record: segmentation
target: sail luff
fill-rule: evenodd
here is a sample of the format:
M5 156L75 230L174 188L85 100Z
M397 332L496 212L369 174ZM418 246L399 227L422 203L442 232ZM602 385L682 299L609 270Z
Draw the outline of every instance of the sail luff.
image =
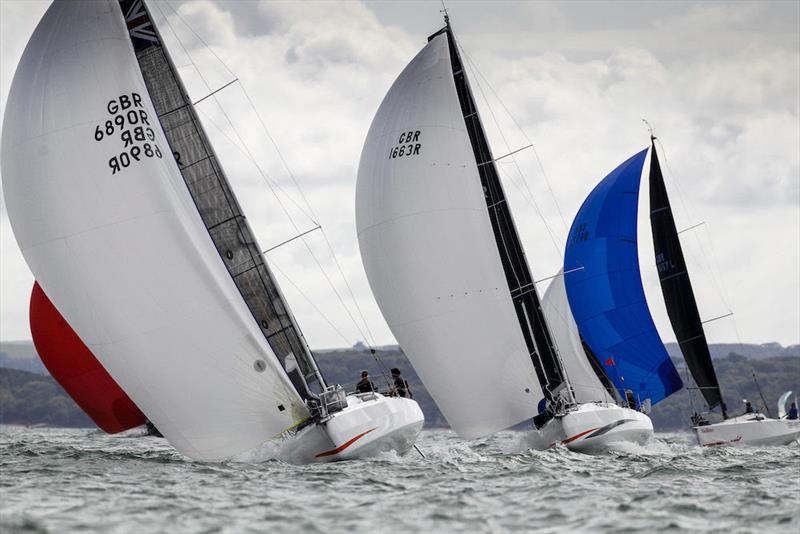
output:
M495 238L521 330L545 396L552 400L554 394L564 382L564 374L553 339L543 312L540 299L518 234L480 117L468 79L449 20L444 30L447 36L455 85L482 184Z
M277 283L267 263L211 144L156 24L143 0L120 0L120 6L127 21L135 23L135 31L131 29L131 37L140 67L160 121L187 187L220 256L259 328L284 369L287 369L286 357L293 353L298 363L302 376L289 372L294 387L306 399L313 395L311 388L314 384L318 390L324 389L325 381Z
M684 256L654 143L651 146L650 173L649 181L650 189L650 216L656 265L668 315L679 346L695 381L710 408L720 405L724 416L728 417L714 368Z

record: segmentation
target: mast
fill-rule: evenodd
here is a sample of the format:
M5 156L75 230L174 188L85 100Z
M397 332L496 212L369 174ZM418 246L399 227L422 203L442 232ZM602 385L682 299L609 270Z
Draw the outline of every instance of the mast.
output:
M549 330L531 272L503 189L458 49L448 16L445 10L445 27L429 37L429 41L443 32L447 35L453 75L456 90L477 166L493 231L516 314L529 354L546 398L553 401L565 382L563 370L553 338Z
M650 215L656 264L667 311L681 351L689 369L710 409L720 405L723 417L727 419L727 412L713 364L681 246L654 143L656 138L651 135L650 186Z
M325 388L325 381L263 256L262 252L234 194L166 47L145 3L141 0L118 0L127 24L137 61L160 122L187 188L225 266L266 340L301 396L307 401Z

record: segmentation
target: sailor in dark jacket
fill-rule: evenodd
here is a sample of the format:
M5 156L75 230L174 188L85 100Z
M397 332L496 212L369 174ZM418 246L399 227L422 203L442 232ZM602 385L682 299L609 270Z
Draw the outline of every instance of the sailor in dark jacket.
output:
M392 368L391 372L393 384L393 391L396 396L411 398L413 398L408 382L403 379L400 372L399 368Z
M372 392L376 391L374 385L369 378L368 371L365 370L361 372L361 380L357 383L356 388L356 393L365 393Z
M795 402L793 402L790 407L787 414L787 418L790 420L797 420L798 418L798 409Z

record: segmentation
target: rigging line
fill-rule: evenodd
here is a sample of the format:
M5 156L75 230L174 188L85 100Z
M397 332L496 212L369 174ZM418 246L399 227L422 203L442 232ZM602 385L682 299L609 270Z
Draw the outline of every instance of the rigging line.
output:
M717 293L729 311L732 311L732 307L730 295L725 284L713 245L713 241L709 239L709 246L711 261L709 261L709 254L707 253L699 235L695 235L695 241L700 249L701 255L707 264L705 268L711 276L711 279ZM690 220L692 220L692 212L687 205L684 192L677 177L669 164L666 152L660 139L656 138L663 158L664 164L678 192L678 196L686 216Z
M195 110L205 117L209 122L217 130L253 164L263 181L267 184L276 200L281 206L284 212L292 223L296 233L301 231L294 222L276 192L276 189L285 193L277 183L273 185L269 178L262 170L250 151L244 144L243 138L239 135L229 120L228 122L232 130L236 135L238 142L229 136L224 129L205 112L199 108ZM313 218L304 213L315 225L320 226ZM300 207L295 204L300 210Z
M227 83L215 90L209 94L192 103L193 107L194 106L207 99L226 88L240 80L236 77L235 79Z
M699 227L706 224L704 220L703 222L701 222L681 230L676 233L680 234L686 232Z
M248 157L255 166L264 181L267 182L270 180L266 172L260 165L250 151L222 105L212 92L209 96L214 96L214 101L247 153ZM197 65L165 15L162 11L162 16L168 26L207 89L211 91L210 86ZM232 77L239 79L216 54L208 46L205 42L168 2L164 2L171 9L173 13L191 32L214 56L226 69ZM276 192L276 190L284 194L288 200L292 202L302 214L310 219L313 224L318 224L315 217L307 213L275 180L275 184L268 184L274 196L282 204ZM291 221L291 216L284 207L284 211ZM240 82L239 87L244 90L243 86ZM299 228L295 227L295 230L299 232Z
M324 229L322 229L322 233L329 250L340 275L345 283L346 287L366 330L370 337L371 341L368 341L372 348L376 346L376 340L370 329L368 324L355 296L351 286L340 264L326 233Z
M164 0L163 4L164 3L169 6L172 11L176 16L197 38L203 45L219 62L228 72L231 76L235 77L235 75L231 69L227 65L200 36L180 15L176 9L172 6L168 0Z
M732 316L735 314L732 312L728 312L730 313L725 314L705 320L702 321L702 324L704 324L728 317Z
M330 278L306 241L302 239L304 244L356 328L368 343L376 361L380 361L374 348L375 340L356 300L325 232L317 221L313 209L304 194L281 152L249 95L243 85L238 84L254 111L265 132L272 143L282 162L311 214L305 213L289 194L283 191L286 196L307 216L320 228L333 258L353 300L366 329L370 334L371 342L363 332ZM258 164L225 111L215 97L214 99L250 158L267 184L295 230L299 232L297 225L269 182L265 173ZM237 77L228 66L194 30L169 3L165 2L176 16L225 68L232 76ZM167 24L206 86L210 90L209 85L167 19Z
M246 89L240 83L240 88L248 101L264 131L277 153L286 171L296 188L311 215L312 219L316 221L317 216L295 176L283 155L279 147ZM365 339L372 350L375 346L376 341L360 307L348 280L338 260L337 256L325 230L321 228L321 224L317 222L317 224L320 228L332 258L353 302L366 330L369 335L370 339ZM341 303L343 307L348 308L342 298Z
M316 224L318 224L316 215L285 159L249 94L244 86L240 82L239 86L253 110L265 133L275 149L283 165L299 193L310 214L304 213L307 216ZM214 51L207 43L180 15L177 10L172 7L169 2L165 0L165 2L170 8L176 16L184 25L233 77L237 77L232 70ZM285 190L284 193L297 207L303 211Z
M317 225L317 226L288 239L274 246L262 251L262 254L265 254L280 247L314 231L321 229L321 225Z
M493 159L489 161L484 162L477 164L478 167L497 162L505 158L529 148L533 147L532 143L528 145L508 153L502 156Z
M276 151L283 166L301 197L313 219L317 219L317 216L295 176L284 157L282 152L254 103L249 94L244 86L240 84L240 88L248 101L264 131Z
M344 335L327 316L302 290L277 264L273 259L271 264L279 274L281 274L298 292L328 324L339 336L346 344L351 344L351 341L347 339Z
M583 266L575 268L565 271L561 272L555 275L554 275L534 281L534 284L538 284L545 281L563 276L570 273L584 270Z
M530 197L530 202L539 216L548 232L559 256L563 258L563 247L560 243L560 239L555 233L546 220L543 212L536 201L532 191L516 159L512 157L512 161L520 176L522 182ZM494 111L488 103L488 100L478 77L476 75L475 81L493 120L506 147L506 150L511 151L510 146L500 126ZM477 72L477 68L469 57L464 53L473 71ZM530 145L533 148L532 142Z
M326 245L340 275L345 284L346 288L367 333L369 338L363 333L357 323L354 321L358 329L364 336L367 343L378 361L377 354L373 351L376 344L376 340L372 332L349 282L343 270L333 247L324 229L320 228L324 238ZM251 98L244 86L240 85L240 88L253 109L263 129L279 156L283 165L308 209L314 219L318 218L317 217L303 190L283 155ZM341 305L350 313L344 300L340 296Z
M471 65L473 66L474 70L484 81L489 89L495 97L517 128L528 142L533 145L531 140L525 131L517 121L486 77L482 73L460 44L459 46ZM541 171L546 185L553 199L566 234L568 231L568 227L559 203L555 194L551 186L549 178L544 168L538 153L534 145L533 149L538 165Z
M709 247L711 251L711 261L709 261L709 254L707 253L699 235L695 235L695 241L700 249L701 256L706 265L700 265L705 270L707 270L710 275L716 291L726 307L730 310L732 309L730 296L722 278L722 274L717 261L713 246L713 242L709 239ZM694 217L693 214L696 210L687 202L686 195L680 182L670 166L664 146L660 139L656 137L654 141L657 141L663 157L664 164L677 191L680 203L686 218L691 221ZM695 255L691 255L696 259Z

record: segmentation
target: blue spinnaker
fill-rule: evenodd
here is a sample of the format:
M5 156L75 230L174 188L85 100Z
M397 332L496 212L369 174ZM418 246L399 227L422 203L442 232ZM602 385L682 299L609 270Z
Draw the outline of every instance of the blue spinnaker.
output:
M601 181L585 200L573 222L566 247L564 265L565 285L571 309L581 335L603 365L608 376L624 399L627 388L632 391L638 403L648 399L654 404L680 389L683 384L660 338L647 305L642 283L638 258L637 211L641 175L647 152L646 148L624 162Z

